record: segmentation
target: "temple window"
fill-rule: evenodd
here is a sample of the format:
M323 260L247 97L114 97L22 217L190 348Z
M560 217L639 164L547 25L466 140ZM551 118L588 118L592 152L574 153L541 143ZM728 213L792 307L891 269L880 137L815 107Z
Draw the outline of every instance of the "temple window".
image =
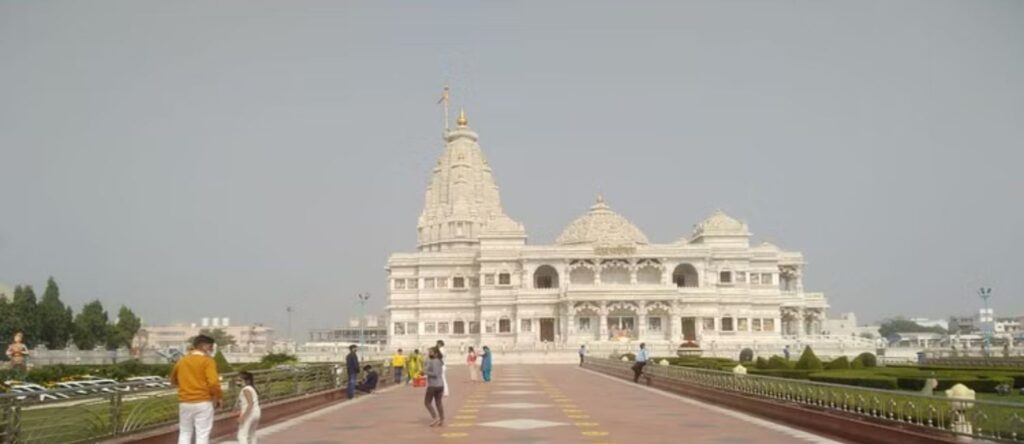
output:
M433 278L424 278L424 288L428 289L432 289L435 288L435 279Z
M774 323L774 319L763 319L763 331L768 332L772 332L775 330Z
M437 325L437 333L440 334L448 334L449 332L449 323L447 322L438 322Z
M699 287L697 270L690 264L680 264L674 269L672 277L673 283L678 287Z
M471 277L470 280L470 286L473 288L475 288L479 287L479 278L477 277Z
M726 332L730 331L734 331L733 318L729 317L722 317L721 320L721 331Z
M702 318L702 327L704 330L708 330L713 331L716 329L715 326L715 319L713 318L708 317L706 318Z
M580 317L578 320L578 330L582 332L587 332L591 331L591 317Z
M395 279L394 282L394 288L397 290L405 289L405 280L403 279Z
M551 265L541 265L534 273L534 287L540 289L548 289L558 287L558 273Z
M395 335L404 335L405 333L405 324L401 322L396 322L395 321L393 330Z
M408 279L407 282L407 288L410 289L417 289L418 287L418 279L412 278L414 279Z
M760 275L757 273L750 273L750 284L753 285L760 285Z
M737 331L748 331L748 318L740 318L738 319L737 320Z
M762 330L762 323L761 319L757 318L755 318L751 320L752 324L752 331L757 332L763 331Z
M465 288L465 278L463 277L454 277L452 282L453 286L453 288Z
M724 284L731 284L732 282L732 273L729 271L721 271L719 274L719 283Z
M508 273L500 273L498 276L498 284L501 285L510 285L511 283L511 275Z
M570 282L574 285L588 285L586 286L594 285L595 275L591 269L587 268L576 268L569 273Z
M521 325L520 327L522 332L530 332L531 330L531 320L529 319L522 319L521 321Z
M486 320L484 321L485 329L485 333L489 334L493 334L495 331L495 322L492 320Z
M432 334L436 333L436 326L435 322L424 322L424 333L427 334Z
M416 322L408 322L406 325L406 330L409 334L413 335L418 334L418 323Z
M479 323L476 321L470 321L469 324L469 333L472 334L479 334L480 332Z
M761 276L761 281L762 285L772 285L773 280L772 273L762 273Z
M436 284L437 288L447 288L448 286L448 279L446 278L436 278Z
M511 320L506 318L499 319L498 328L498 333L511 333Z
M746 272L736 272L735 275L735 279L736 283L745 283L746 281Z
M456 334L465 334L465 322L463 321L454 321L453 324L453 333Z
M485 274L484 277L484 284L487 285L494 285L494 274Z
M660 332L662 329L661 317L648 317L648 327L649 331L654 332Z

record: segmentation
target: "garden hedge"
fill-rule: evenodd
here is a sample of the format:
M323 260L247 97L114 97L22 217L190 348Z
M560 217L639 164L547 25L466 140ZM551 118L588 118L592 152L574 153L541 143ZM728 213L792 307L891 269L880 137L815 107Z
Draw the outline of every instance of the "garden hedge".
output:
M858 371L839 371L837 370L810 374L808 379L812 381L872 388L892 390L898 390L897 378L892 376L878 375L874 375Z

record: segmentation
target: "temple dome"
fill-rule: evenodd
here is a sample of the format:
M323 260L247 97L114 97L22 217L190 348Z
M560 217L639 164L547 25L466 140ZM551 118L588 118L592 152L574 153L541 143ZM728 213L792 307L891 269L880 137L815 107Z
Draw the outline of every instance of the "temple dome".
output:
M721 210L718 210L694 228L693 238L705 236L747 236L750 234L746 224L729 216Z
M647 238L635 225L619 214L611 210L602 197L598 195L597 202L591 207L589 212L573 221L556 240L556 244L561 245L595 244L602 245L627 246L644 245L649 243Z

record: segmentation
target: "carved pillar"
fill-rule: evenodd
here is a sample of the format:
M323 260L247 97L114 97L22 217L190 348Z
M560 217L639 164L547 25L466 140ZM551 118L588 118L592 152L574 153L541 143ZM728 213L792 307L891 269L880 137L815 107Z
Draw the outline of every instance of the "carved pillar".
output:
M635 260L629 260L630 285L636 285L638 281L637 277L637 273L638 269Z
M675 343L681 341L682 331L681 318L678 307L673 305L669 313L669 322L670 326L669 331L669 341Z
M801 337L805 335L805 315L802 309L798 309L795 314L796 326L796 335Z
M594 274L594 285L596 286L601 285L601 271L603 267L599 265L595 265L592 269L592 270Z
M638 320L637 321L637 338L641 340L645 339L647 335L647 314L646 301L640 301L639 306L636 312Z
M607 317L608 311L606 302L602 301L599 308L598 312L599 316L599 327L598 325L599 336L598 341L603 342L608 341L608 334Z

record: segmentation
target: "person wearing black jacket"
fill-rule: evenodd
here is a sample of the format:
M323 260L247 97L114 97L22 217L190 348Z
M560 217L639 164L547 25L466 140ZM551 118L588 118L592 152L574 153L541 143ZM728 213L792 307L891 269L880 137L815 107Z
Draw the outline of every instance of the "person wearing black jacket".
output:
M371 393L377 388L379 376L376 370L371 365L366 365L362 368L365 374L364 381L357 386L357 390L367 393Z
M354 344L349 346L350 351L346 358L346 366L348 381L346 391L349 400L355 397L355 393L357 382L357 377L360 370L358 357L356 353L357 345Z

